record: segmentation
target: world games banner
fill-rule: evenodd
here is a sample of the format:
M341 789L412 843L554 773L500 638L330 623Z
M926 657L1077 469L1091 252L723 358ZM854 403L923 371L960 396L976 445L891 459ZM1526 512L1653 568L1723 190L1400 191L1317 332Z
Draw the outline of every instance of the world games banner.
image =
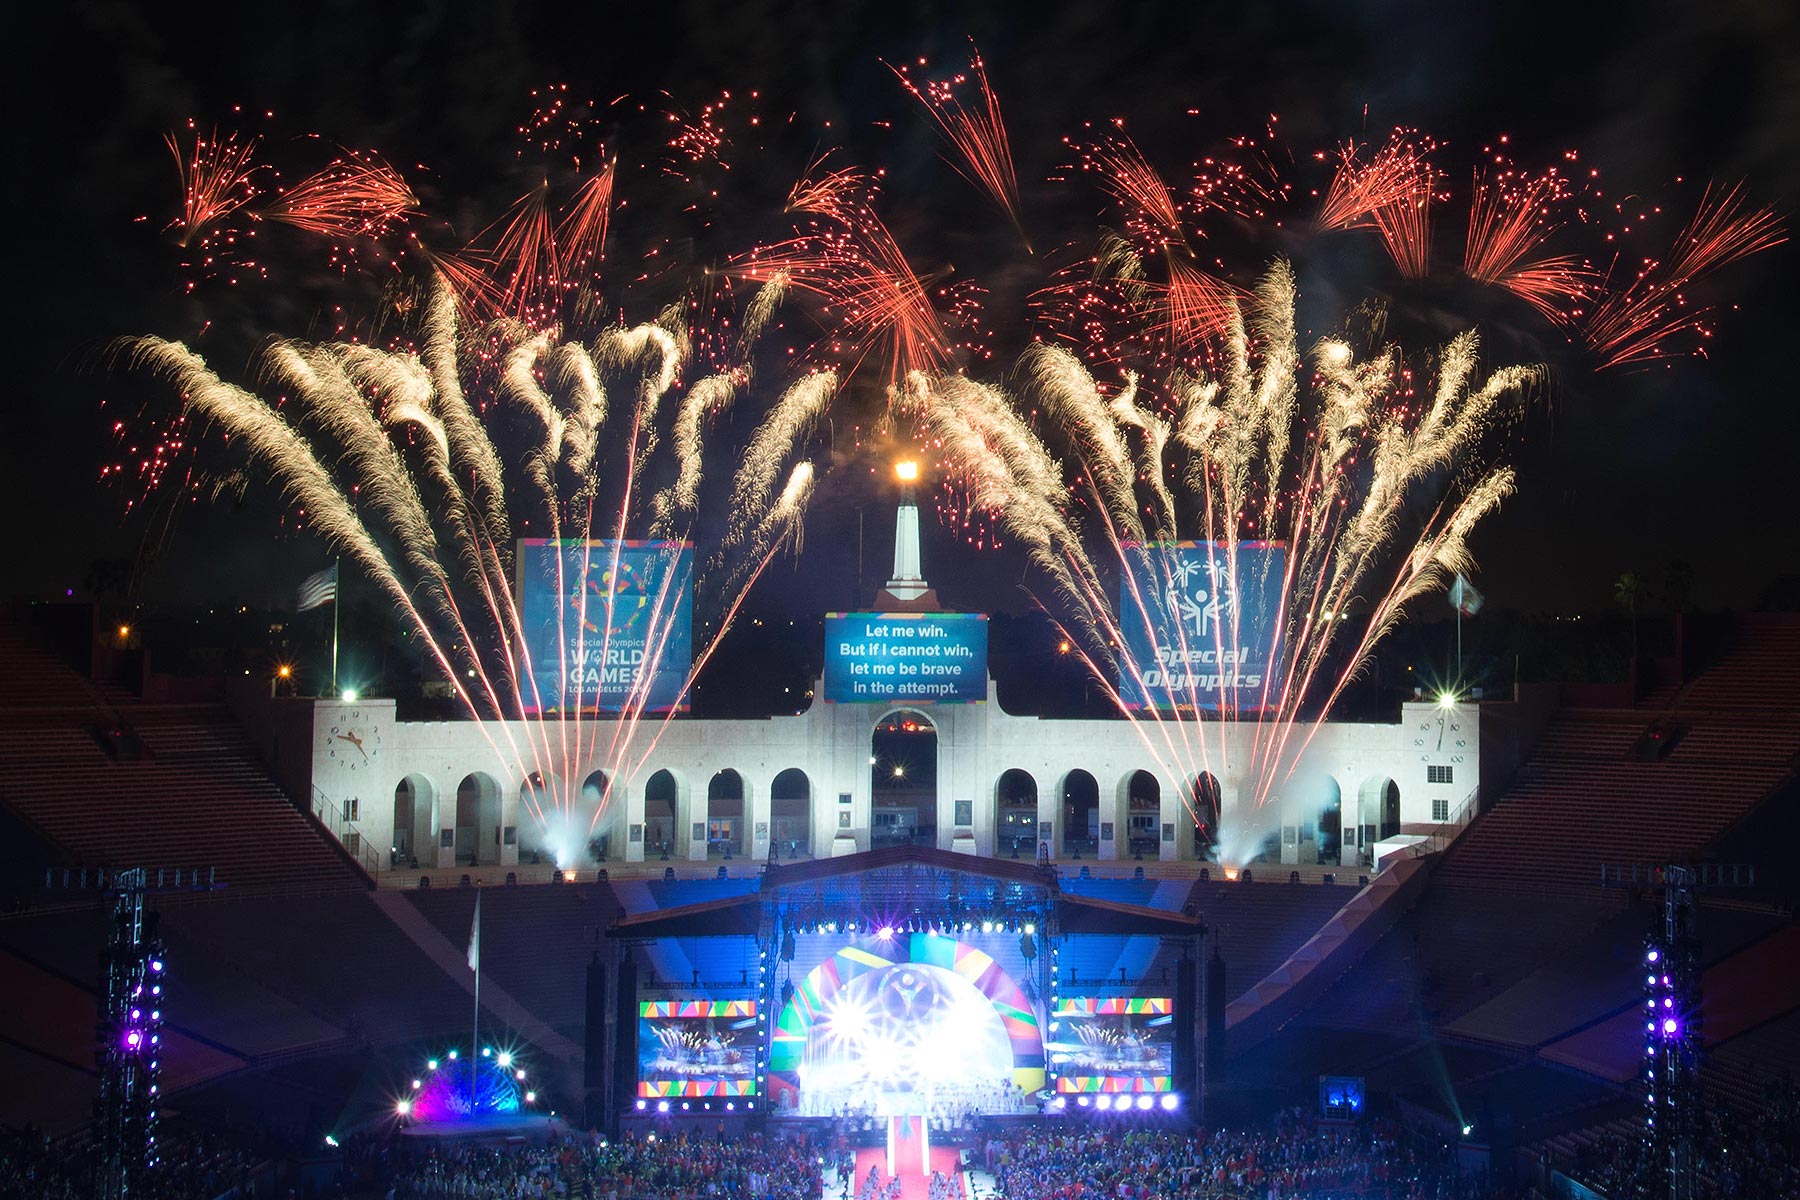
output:
M517 548L518 609L532 677L519 681L526 712L562 709L668 711L687 706L682 690L692 664L693 565L691 544L685 542L521 539Z
M1126 708L1236 712L1261 709L1277 691L1282 649L1280 623L1287 547L1279 542L1181 542L1125 545L1118 606L1122 645L1118 689Z

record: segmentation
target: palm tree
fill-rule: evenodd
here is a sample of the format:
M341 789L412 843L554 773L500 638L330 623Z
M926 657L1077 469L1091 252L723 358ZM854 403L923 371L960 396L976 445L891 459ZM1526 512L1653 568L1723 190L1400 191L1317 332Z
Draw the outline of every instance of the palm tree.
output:
M1620 575L1613 585L1613 595L1616 602L1627 608L1631 619L1632 657L1635 661L1638 654L1638 625L1637 618L1639 606L1646 594L1646 586L1641 576L1633 571L1626 571Z

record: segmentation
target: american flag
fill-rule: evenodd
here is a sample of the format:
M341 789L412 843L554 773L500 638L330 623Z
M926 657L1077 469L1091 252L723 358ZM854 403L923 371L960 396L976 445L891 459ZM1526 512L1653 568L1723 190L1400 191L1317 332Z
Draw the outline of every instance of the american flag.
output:
M336 600L338 588L338 567L334 565L309 577L300 585L297 595L297 611L305 612Z

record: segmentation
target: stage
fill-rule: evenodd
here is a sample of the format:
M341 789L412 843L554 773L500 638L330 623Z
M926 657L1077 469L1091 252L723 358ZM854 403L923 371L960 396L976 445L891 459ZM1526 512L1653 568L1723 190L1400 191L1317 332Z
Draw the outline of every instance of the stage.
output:
M482 1117L408 1122L402 1130L402 1136L409 1138L449 1139L473 1142L494 1141L540 1143L569 1132L567 1124L553 1115L534 1113L503 1113Z

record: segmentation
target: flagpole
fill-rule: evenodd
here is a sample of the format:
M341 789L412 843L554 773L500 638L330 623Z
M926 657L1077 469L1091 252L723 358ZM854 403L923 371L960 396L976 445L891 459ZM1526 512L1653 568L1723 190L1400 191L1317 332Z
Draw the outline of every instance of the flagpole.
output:
M470 1116L472 1120L477 1114L479 1047L479 1017L480 1005L479 996L480 966L479 943L481 894L478 889L472 938L473 950L471 955L474 972L474 1006L472 1027Z
M339 615L341 608L341 557L334 559L333 574L333 600L332 681L332 694L334 698L341 695L338 684L339 640Z

